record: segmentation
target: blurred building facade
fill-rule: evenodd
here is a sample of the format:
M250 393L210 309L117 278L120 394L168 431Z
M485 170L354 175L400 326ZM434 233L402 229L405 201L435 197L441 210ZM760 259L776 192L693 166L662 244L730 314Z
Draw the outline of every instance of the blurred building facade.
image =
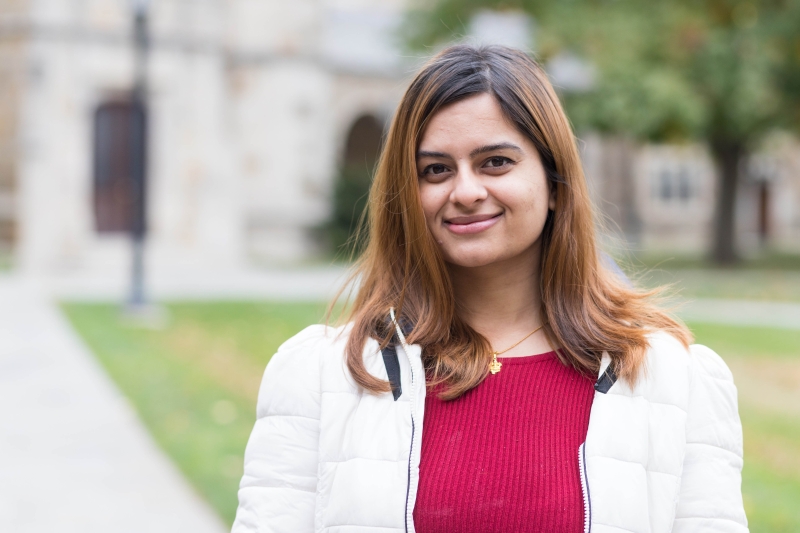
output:
M239 266L246 263L302 260L320 252L312 230L325 222L330 212L330 193L351 127L360 122L380 125L360 135L379 135L403 89L408 66L391 40L403 6L389 2L222 0L153 0L149 7L151 38L148 65L148 261L157 265ZM113 192L106 195L94 178L93 160L99 142L94 119L97 109L127 105L134 79L134 60L132 3L127 0L4 0L0 5L0 79L4 92L0 112L0 240L13 251L15 264L24 271L126 268L129 255L128 237L101 215L115 209Z
M595 203L603 216L607 232L613 244L622 240L624 246L657 253L702 253L708 250L713 237L717 180L715 167L708 149L700 144L669 145L635 144L629 140L588 134L581 142L584 166ZM735 230L739 247L745 255L757 254L765 250L793 253L800 251L800 143L789 137L775 136L741 168L741 183L737 194Z
M409 57L397 40L406 0L151 0L149 10L152 37L148 65L148 260L154 265L228 267L265 262L298 262L321 253L315 230L331 215L331 193L340 168L361 160L370 165L384 127L421 58ZM134 74L133 24L131 0L1 0L0 11L0 183L0 240L23 272L125 269L129 256L128 237L104 221L102 214L114 209L114 199L94 178L93 157L103 139L94 125L97 109L129 103ZM599 206L629 239L644 247L693 250L704 248L710 237L714 188L713 169L703 147L641 147L589 135L582 144L588 176ZM741 240L750 247L767 240L785 248L800 244L800 151L795 147L757 161L740 197ZM483 13L469 27L474 39L531 47L530 24L518 15Z

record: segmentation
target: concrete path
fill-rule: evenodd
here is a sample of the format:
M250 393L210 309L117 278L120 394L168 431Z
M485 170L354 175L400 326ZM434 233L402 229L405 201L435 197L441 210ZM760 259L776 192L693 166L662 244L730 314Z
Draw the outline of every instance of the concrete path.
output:
M187 483L171 462L155 444L129 405L54 306L42 293L39 287L17 281L0 280L0 532L19 533L158 533L163 532L220 533L227 529Z
M307 300L318 301L331 299L348 277L347 267L334 265L312 266L314 267L255 269L223 269L207 270L202 267L194 266L185 268L167 267L147 272L146 287L147 296L155 300L193 300L238 299ZM121 269L112 271L88 272L37 278L36 283L49 293L60 299L122 301L129 292L128 271Z

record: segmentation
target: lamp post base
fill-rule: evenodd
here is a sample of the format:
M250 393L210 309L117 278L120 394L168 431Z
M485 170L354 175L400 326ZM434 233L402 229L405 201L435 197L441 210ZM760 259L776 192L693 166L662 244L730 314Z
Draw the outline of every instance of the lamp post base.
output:
M169 325L170 317L168 309L162 305L151 303L146 303L136 304L128 303L121 308L120 321L127 327L144 329L159 330L165 329Z

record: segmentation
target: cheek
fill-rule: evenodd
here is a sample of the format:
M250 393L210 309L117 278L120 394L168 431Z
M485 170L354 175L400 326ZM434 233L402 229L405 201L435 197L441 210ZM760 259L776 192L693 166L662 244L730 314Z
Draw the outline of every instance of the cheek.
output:
M447 194L442 187L437 187L432 184L428 184L420 183L420 200L425 218L429 226L434 222L437 215L446 202L447 198Z
M525 193L531 210L537 212L546 211L550 209L551 199L548 185L545 179L542 178L529 182L527 190Z
M512 186L505 189L498 193L498 199L503 203L510 207L512 211L524 216L531 216L543 208L547 208L549 199L546 190L538 186L538 184L527 180L521 180Z

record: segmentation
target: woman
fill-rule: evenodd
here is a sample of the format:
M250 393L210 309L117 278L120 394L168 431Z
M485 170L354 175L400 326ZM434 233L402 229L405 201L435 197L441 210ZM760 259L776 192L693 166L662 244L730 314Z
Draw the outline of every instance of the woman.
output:
M541 69L525 54L508 48L455 46L444 50L421 70L402 99L389 131L369 199L369 241L356 272L360 282L347 325L336 329L313 325L285 343L267 366L259 399L258 417L246 454L234 532L492 531L593 532L747 531L740 491L742 446L734 383L725 363L708 348L692 345L689 331L603 267L596 251L592 212L573 134L556 96Z

